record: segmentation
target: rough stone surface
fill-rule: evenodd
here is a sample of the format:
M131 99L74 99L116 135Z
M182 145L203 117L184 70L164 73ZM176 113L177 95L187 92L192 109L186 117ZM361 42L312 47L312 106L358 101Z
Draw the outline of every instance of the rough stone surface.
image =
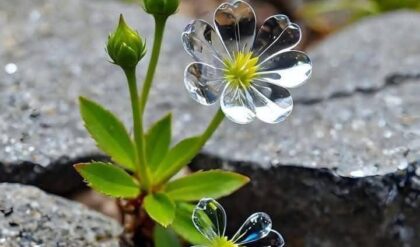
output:
M307 85L296 91L296 106L293 115L284 124L272 126L257 122L245 127L226 122L205 149L207 153L225 159L258 163L263 167L285 164L317 168L328 168L344 176L362 177L369 175L384 174L404 168L419 157L419 101L415 92L419 90L419 81L414 79L418 74L414 66L420 62L419 34L413 31L420 15L407 12L400 12L372 19L358 24L327 40L310 52L314 62L314 77ZM79 185L68 182L68 188L40 184L58 171L77 161L94 158L99 154L83 128L77 109L77 95L86 95L106 104L110 109L119 113L128 124L130 118L126 86L121 72L106 61L106 55L103 49L107 33L114 29L118 13L124 13L129 21L150 41L153 27L151 19L143 15L135 5L127 5L112 1L17 0L0 2L0 25L4 28L0 35L0 64L4 69L0 71L0 128L1 132L0 141L0 179L8 181L18 181L43 186L56 193L66 193ZM190 59L182 50L179 35L188 20L178 17L170 21L156 83L151 95L148 122L156 119L169 110L174 110L176 139L201 131L210 118L215 108L206 108L194 103L185 92L183 85L183 69ZM74 181L75 172L67 168L69 178L62 181ZM145 66L140 66L139 78L143 78ZM413 77L413 80L394 80L406 76Z
M49 195L34 187L5 183L7 184L0 184L1 195L0 200L0 247L31 247L35 246L78 247L82 246L91 247L115 247L119 246L119 239L122 229L118 223L111 219L94 212L79 204L54 196Z
M309 52L314 61L314 75L307 85L294 91L296 106L293 115L283 124L272 126L257 122L246 126L239 126L226 121L204 150L205 156L194 161L195 168L204 168L212 156L223 160L223 167L240 171L254 178L252 185L232 199L226 206L232 210L235 203L251 200L256 203L241 206L233 217L261 209L271 213L278 227L295 246L337 246L342 244L369 246L412 246L418 235L418 204L419 178L412 171L420 157L420 110L419 105L420 75L420 34L417 30L420 15L409 12L398 12L365 20L327 39ZM111 1L53 0L0 1L0 137L0 181L18 181L37 185L56 193L64 193L75 189L80 183L70 165L79 160L87 160L100 155L83 128L77 110L77 96L83 94L104 103L112 110L119 113L128 124L130 118L126 86L121 72L111 64L105 62L107 58L103 49L107 34L114 28L119 13L124 13L128 20L151 42L152 20L140 13L138 6ZM176 16L170 20L156 83L151 94L147 122L155 120L169 110L173 110L175 139L196 133L204 128L215 108L206 108L194 103L184 91L182 70L191 60L182 50L179 35L188 20ZM139 77L144 78L145 61L139 72ZM336 175L349 176L355 178L341 178Z

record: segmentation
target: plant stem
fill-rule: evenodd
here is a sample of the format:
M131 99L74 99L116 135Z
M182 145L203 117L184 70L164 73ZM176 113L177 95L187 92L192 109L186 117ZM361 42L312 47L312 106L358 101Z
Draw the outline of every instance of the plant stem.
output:
M196 145L192 147L189 151L188 149L188 154L185 158L178 162L183 166L187 165L198 153L199 153L202 148L212 136L217 129L223 121L225 117L225 116L221 109L219 109L204 132L203 132L199 138L200 138ZM161 177L158 181L154 181L158 187L161 186L171 178L174 174L165 174L165 176Z
M219 126L223 121L225 117L225 116L221 109L219 109L206 129L201 136L200 142L198 143L197 152L197 154L200 150L212 136Z
M150 185L150 175L147 166L146 161L144 140L143 131L143 126L142 115L140 114L139 101L136 76L136 72L135 68L123 70L126 75L129 87L131 102L132 111L133 117L134 135L134 139L136 148L137 166L137 174L143 187L147 190Z
M143 117L146 106L148 99L149 94L153 81L159 59L160 52L167 18L166 16L154 16L155 20L155 31L154 42L151 56L148 69L144 83L141 96L140 107L140 113Z

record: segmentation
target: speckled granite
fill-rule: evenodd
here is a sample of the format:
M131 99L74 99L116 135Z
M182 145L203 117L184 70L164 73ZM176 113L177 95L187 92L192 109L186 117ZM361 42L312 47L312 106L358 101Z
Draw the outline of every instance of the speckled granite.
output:
M76 203L54 196L49 195L34 187L26 186L15 184L0 184L1 195L0 198L0 246L5 247L31 247L35 246L78 247L119 247L119 236L122 231L121 226L115 221Z

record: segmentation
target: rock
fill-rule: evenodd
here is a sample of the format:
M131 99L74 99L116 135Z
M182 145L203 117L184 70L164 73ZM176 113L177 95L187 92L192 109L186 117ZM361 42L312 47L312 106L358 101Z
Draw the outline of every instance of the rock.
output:
M420 43L420 33L412 31L420 20L420 16L417 12L399 11L376 17L366 19L345 29L337 34L333 34L310 52L310 56L314 65L314 72L310 81L306 86L300 88L295 91L295 99L305 102L311 102L346 96L352 96L355 92L364 93L373 93L382 89L387 86L388 78L394 75L419 75L418 63L420 59L420 47L413 44Z
M4 247L55 246L77 247L84 246L88 247L99 246L104 247L119 246L119 236L123 230L117 222L98 213L94 212L79 204L54 196L49 195L34 187L5 183L7 184L0 184L0 189L2 192L0 199L0 246Z
M253 184L232 199L236 203L252 199L253 203L240 208L248 213L263 208L271 213L275 222L290 224L278 229L285 232L287 240L299 235L297 246L338 246L341 237L351 246L355 243L368 246L384 246L381 241L388 240L386 226L391 227L398 238L387 245L394 246L400 242L409 247L415 239L411 233L419 223L417 217L412 218L418 211L418 206L409 207L402 203L418 195L418 179L411 171L420 159L419 128L420 124L419 101L420 80L418 66L420 62L420 34L415 32L420 14L408 12L399 12L368 19L348 28L326 40L309 52L314 61L314 77L307 85L294 91L296 107L292 116L282 124L271 126L257 122L243 127L226 121L205 148L202 157L193 162L196 169L207 167L207 161L222 160L223 167L240 171L254 178ZM125 122L129 124L128 94L121 71L109 63L103 50L106 35L115 27L119 13L123 13L129 21L151 42L152 21L134 6L112 1L52 0L17 0L0 2L0 24L3 28L0 34L0 66L4 68L0 73L0 180L30 183L56 193L66 193L77 189L81 182L70 167L73 163L102 157L83 128L77 109L77 96L82 95L94 98L122 116ZM175 140L201 132L217 107L205 108L193 102L186 93L183 84L183 69L191 60L183 51L179 36L188 21L180 16L170 20L160 64L148 108L147 123L155 120L171 109L174 113L174 126ZM401 179L388 179L409 174L411 188L400 184ZM334 218L350 220L359 216L357 223L348 225ZM142 62L138 77L143 79L146 62ZM290 200L299 200L300 205L294 212ZM381 217L369 217L371 205ZM366 225L373 228L364 234L359 230ZM388 208L383 199L389 197L391 201ZM283 219L295 212L297 218ZM292 192L283 198L282 190ZM313 197L304 197L311 191L315 191ZM239 219L239 211L232 218ZM395 218L395 225L387 221ZM286 177L289 184L281 183ZM310 223L309 215L315 215ZM233 202L226 205L232 209Z
M418 81L410 80L393 87L399 76L411 76L415 73L413 65L419 62L418 48L419 34L409 31L415 28L414 20L420 16L409 12L401 12L368 20L332 37L310 53L315 65L314 79L295 93L297 99L294 114L284 124L271 126L258 122L245 126L239 126L229 122L225 123L205 148L204 152L226 160L255 162L265 167L289 164L314 168L327 168L345 176L361 176L385 174L404 168L419 157L418 128L419 124L418 111L414 105L419 101L414 93L418 88ZM121 71L109 63L103 48L107 33L114 29L118 13L124 13L129 21L150 41L153 27L151 18L142 14L139 8L113 1L16 0L12 3L1 1L0 24L5 27L0 37L4 45L0 46L0 63L4 68L0 75L1 86L0 95L0 134L0 181L30 183L55 193L67 193L79 188L81 181L70 165L85 160L97 159L102 157L83 128L77 108L77 97L83 94L103 103L129 123L130 115L127 98L128 94ZM181 17L175 17L170 20L162 56L148 110L147 123L157 119L168 111L173 111L175 140L201 132L216 108L206 108L194 103L186 93L183 84L183 68L192 60L183 52L179 36L188 20ZM385 22L389 28L375 35L370 33ZM396 32L400 38L403 34L400 28L406 31L401 46L393 39ZM351 40L358 36L362 41L355 41L349 46L346 37ZM144 61L139 72L139 77L144 78ZM368 61L364 63L365 70L359 66L363 58ZM57 173L64 183L57 184ZM372 44L378 43L375 50Z

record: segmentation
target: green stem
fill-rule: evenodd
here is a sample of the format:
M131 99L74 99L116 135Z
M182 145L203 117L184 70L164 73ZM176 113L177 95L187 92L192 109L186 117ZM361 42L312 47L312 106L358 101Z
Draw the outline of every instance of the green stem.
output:
M140 113L143 117L146 106L148 99L149 94L153 81L159 59L160 52L167 18L166 16L154 16L155 20L155 34L151 57L148 69L144 83L141 96L140 107Z
M214 133L223 121L225 116L221 109L220 108L213 118L207 128L201 135L199 140L196 145L191 148L188 152L188 156L187 156L182 160L178 163L183 166L187 165L201 150L208 140L212 137ZM155 181L157 185L161 185L170 179L173 174L167 174L163 177L159 179L161 180Z
M136 76L136 72L135 68L133 69L128 69L124 70L126 75L129 87L131 102L132 112L133 116L134 134L134 138L136 149L137 164L137 168L138 176L143 187L147 190L150 185L150 175L146 163L145 149L143 131L143 126L142 115L140 114L139 101Z
M200 141L197 146L197 154L201 149L212 136L219 126L223 121L225 117L225 116L221 109L219 109L206 129L201 136Z

